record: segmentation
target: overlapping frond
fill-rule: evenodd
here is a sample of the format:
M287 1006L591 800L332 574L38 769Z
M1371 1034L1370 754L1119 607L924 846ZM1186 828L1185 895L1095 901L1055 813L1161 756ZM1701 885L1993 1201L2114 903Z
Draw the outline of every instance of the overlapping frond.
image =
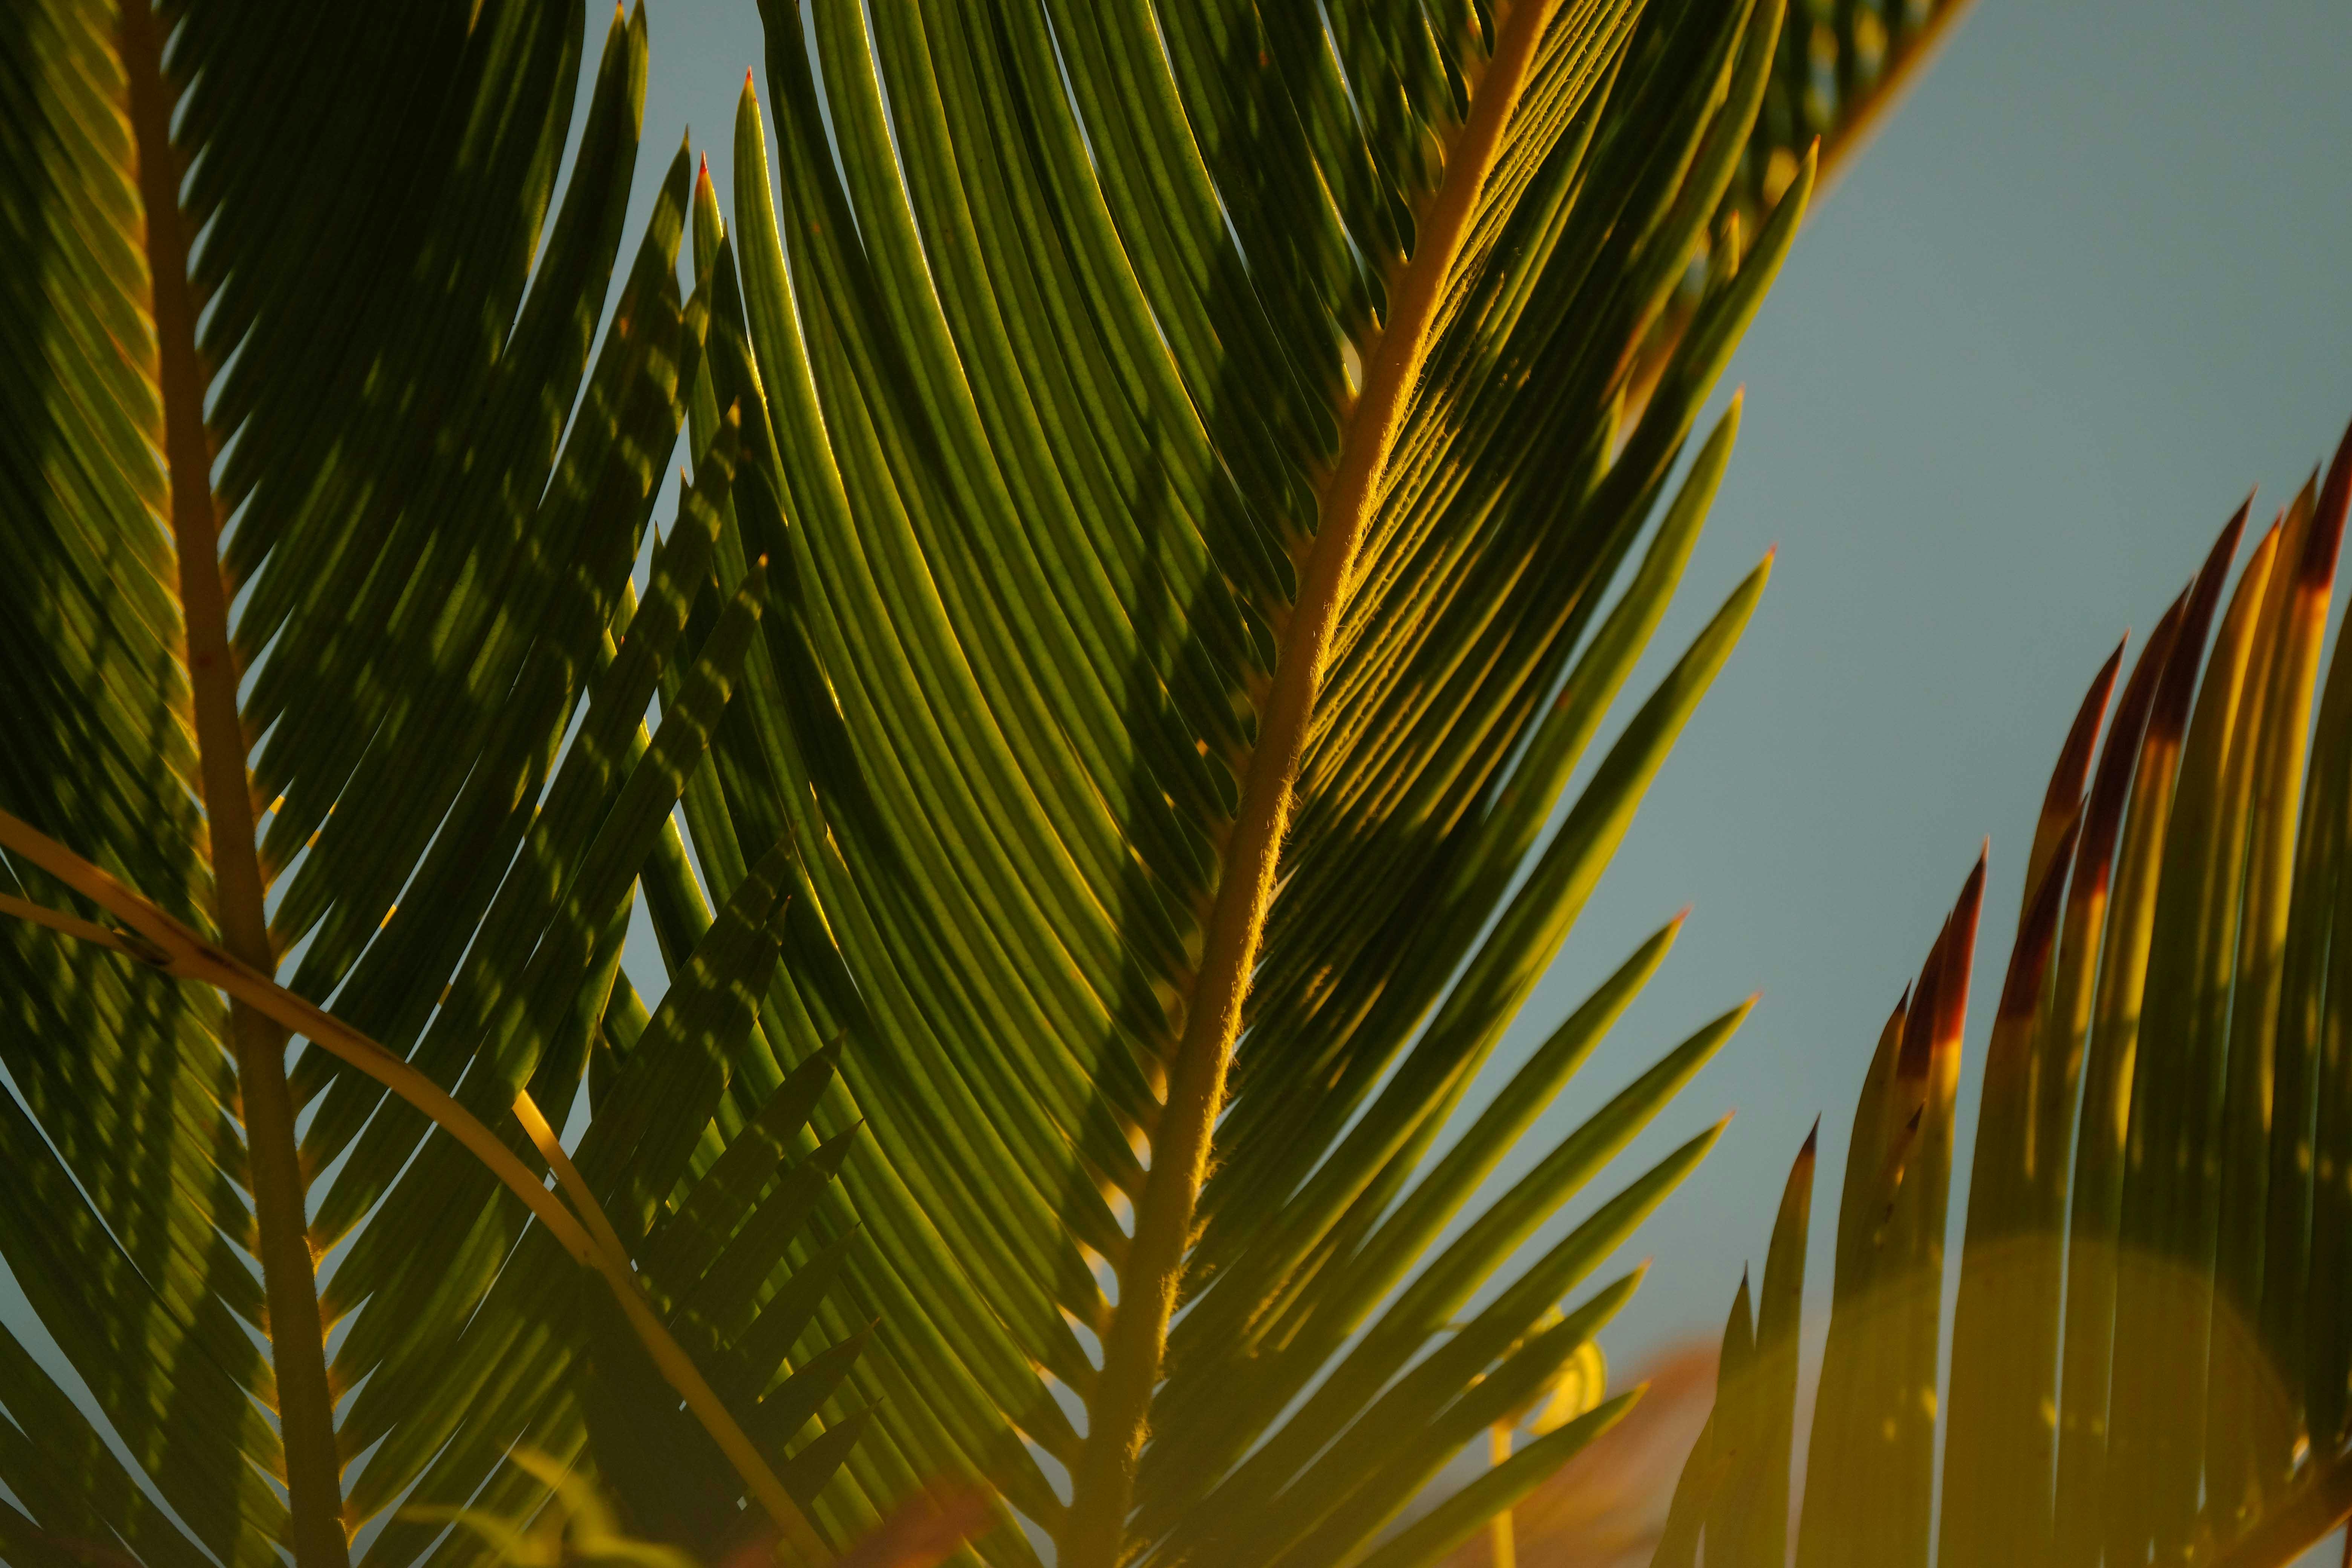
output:
M541 244L583 47L581 16L560 6L488 4L295 12L199 0L154 18L89 5L14 9L1 25L7 223L30 264L0 280L13 363L0 522L11 549L1 802L24 833L112 875L117 921L151 908L205 933L215 922L191 685L221 677L181 631L184 574L226 575L247 738L224 763L267 810L261 848L289 985L433 1082L530 1166L541 1157L510 1108L526 1089L565 1120L593 1056L607 1066L579 1164L646 1257L636 1283L790 1493L814 1496L856 1433L811 1421L859 1349L809 1327L830 1276L780 1266L840 1160L801 1144L822 1064L793 1077L744 1043L776 953L784 878L772 856L691 933L653 1016L610 1008L622 935L646 865L683 866L671 813L728 706L767 599L758 573L697 622L737 458L732 414L695 451L695 479L637 596L632 587L662 469L684 424L708 311L676 288L690 165L673 169L593 359L636 149L646 55L644 18L614 20L562 203ZM697 1519L660 1516L699 1546L739 1528L737 1457L675 1442L627 1461L677 1405L593 1279L477 1158L362 1070L313 1047L294 1068L310 1225L337 1409L323 1441L325 1542L289 1524L273 1365L289 1348L263 1300L243 1085L226 1056L228 1010L139 943L88 923L100 884L47 875L21 855L7 861L7 1002L0 1250L64 1364L5 1342L0 1396L16 1424L0 1473L21 1508L0 1518L12 1561L127 1552L146 1562L269 1563L290 1538L306 1562L398 1505L540 1500L543 1480L502 1463L519 1439L572 1461L602 1427L625 1503L658 1513L680 1489L711 1494ZM208 431L167 427L150 268L157 257L131 109L144 90L179 142L148 194L176 192L202 338L166 346L211 379ZM179 560L166 526L163 451L229 524L223 561ZM408 1562L445 1527L406 1523L370 1533L376 1561ZM209 442L224 450L215 475L181 470Z
M1795 175L1804 150L1818 139L1826 178L1849 165L1884 118L1915 81L1968 10L1971 0L1809 0L1792 11L1750 145L1725 206L1751 228Z
M1820 184L1824 191L1855 161L1876 130L1921 75L1969 8L1970 0L1801 0L1792 6L1750 140L1714 220L1695 244L1691 273L1645 339L1630 403L1636 407L1671 359L1701 302L1704 265L1714 249L1740 246L1742 235L1752 235L1796 176L1809 149L1817 149Z
M165 1561L191 1559L190 1537L229 1563L262 1563L285 1518L263 1475L278 1468L276 1436L253 1403L271 1399L270 1368L243 1328L260 1314L260 1287L237 1256L253 1226L240 1194L245 1153L232 1119L236 1086L219 1052L226 1007L90 948L65 948L39 929L11 920L0 932L0 1058L16 1092L0 1110L9 1179L0 1201L0 1255L178 1524L148 1501L46 1369L9 1340L0 1371L13 1417L6 1479L30 1515L0 1515L11 1556L35 1560L42 1532L123 1539ZM9 809L90 851L184 919L206 920L210 878L194 794L196 763L162 461L162 409L131 138L110 17L78 4L12 6L1 21L0 208L13 260L0 274L0 330L10 363L0 439L0 534L13 564L0 591L0 647L9 694L0 789ZM21 863L0 868L0 893L63 905L63 890Z
M634 1530L711 1555L741 1546L755 1501L803 1556L854 1540L925 1489L974 1489L1056 1540L1065 1564L1349 1561L1451 1452L1578 1366L1634 1278L1568 1299L1713 1142L1702 1131L1517 1274L1510 1263L1730 1037L1744 1005L1705 1024L1481 1207L1489 1177L1664 961L1675 926L1644 942L1465 1129L1452 1115L1561 943L1762 591L1759 565L1564 798L1677 585L1731 453L1738 406L1688 455L1696 416L1792 241L1814 175L1809 153L1759 202L1751 175L1791 58L1782 0L1362 0L1318 7L767 0L771 125L746 87L731 229L682 148L624 256L647 54L645 16L614 17L574 136L585 30L569 5L488 0L352 8L131 0L125 50L104 7L40 5L0 22L6 221L37 264L9 272L0 331L36 374L10 388L0 530L28 567L6 586L5 826L56 878L10 860L13 971L0 1249L89 1397L86 1415L36 1358L0 1340L0 1405L68 1434L44 1452L0 1442L12 1553L92 1540L152 1562L337 1562L353 1527L373 1563L488 1552L451 1519L527 1517L558 1464L594 1469ZM1618 1416L1599 1400L1367 1560L1432 1562ZM294 1135L257 1132L220 1008L192 973L318 1039L291 1067ZM204 833L239 793L259 819L247 937L215 953ZM152 308L124 72L152 113L147 202L190 237L180 317ZM256 1269L329 1332L302 1350L318 1421L268 1419L299 1327L274 1337ZM619 962L640 899L672 984L641 1000ZM178 581L235 605L225 642L186 650ZM219 520L177 556L161 521L169 492ZM655 498L681 439L691 473L657 542ZM1021 1531L996 1529L983 1557L1032 1561ZM258 1149L295 1184L276 1198L247 1170ZM1757 220L1726 244L1715 215L1745 199Z
M748 98L738 126L735 225L697 237L698 289L711 293L708 408L744 408L744 455L717 588L765 553L784 586L686 819L706 879L727 889L754 847L789 832L805 849L806 908L761 1027L788 1062L843 1035L842 1090L816 1111L827 1136L862 1123L872 1152L844 1165L846 1298L881 1323L858 1378L882 1412L830 1509L869 1519L918 1481L971 1475L1073 1551L1094 1474L1073 1408L1100 1426L1131 1370L1114 1305L1156 1285L1129 1259L1153 1182L1181 1181L1162 1120L1211 963L1245 792L1269 755L1259 729L1307 653L1293 641L1326 495L1425 228L1507 14L1374 5L1285 19L1251 8L1046 5L769 8L772 128ZM1201 1215L1134 1490L1133 1541L1167 1559L1321 1561L1379 1528L1410 1470L1486 1425L1464 1392L1670 1187L1706 1137L1614 1199L1410 1394L1391 1380L1737 1026L1727 1014L1561 1147L1383 1314L1381 1307L1664 954L1663 932L1445 1162L1427 1160L1450 1111L1553 953L1762 587L1751 577L1612 748L1525 888L1506 898L1675 587L1729 454L1734 420L1714 433L1614 605L1608 596L1659 501L1694 417L1794 234L1801 182L1742 257L1719 267L1664 392L1631 430L1615 423L1633 358L1736 171L1777 57L1778 5L1586 5L1554 9L1465 226L1333 626ZM1282 1413L1360 1334L1356 1358L1303 1417ZM1028 1550L1007 1530L980 1548L1010 1562Z
M2352 1512L2352 1333L2347 1333L2346 1088L2342 847L2352 786L2352 668L2340 645L2321 688L2321 654L2352 482L2352 433L2320 479L2316 471L2229 580L2245 509L2150 635L2096 746L2122 650L2101 669L2061 752L2027 858L2024 903L1988 1048L1951 1335L1948 1392L1938 1420L1937 1363L1952 1102L1979 869L1873 1058L1855 1117L1840 1211L1829 1345L1809 1444L1796 1562L1809 1565L1945 1562L2286 1563ZM1786 1538L1718 1547L1717 1510L1739 1467L1767 1464L1766 1490L1786 1489L1790 1410L1759 1411L1728 1358L1711 1428L1688 1463L1662 1563L1685 1563L1703 1515L1706 1562L1781 1562Z

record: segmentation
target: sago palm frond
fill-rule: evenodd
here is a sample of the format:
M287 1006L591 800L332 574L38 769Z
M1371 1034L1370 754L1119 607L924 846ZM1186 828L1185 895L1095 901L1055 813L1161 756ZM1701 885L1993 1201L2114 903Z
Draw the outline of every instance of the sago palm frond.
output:
M583 124L570 123L585 35L570 5L500 0L364 8L40 0L0 18L0 188L18 255L0 279L14 362L0 475L7 940L0 1250L72 1373L0 1338L10 1559L340 1563L479 1560L446 1520L522 1519L550 1494L524 1450L593 1471L634 1532L712 1554L763 1537L815 1560L924 1497L982 1497L1053 1540L1063 1565L1433 1562L1622 1412L1620 1394L1528 1447L1466 1499L1377 1546L1380 1530L1459 1446L1559 1380L1636 1281L1569 1299L1712 1144L1711 1130L1628 1181L1532 1264L1512 1260L1731 1036L1744 1005L1699 1028L1467 1220L1488 1177L1660 964L1675 927L1651 935L1465 1128L1453 1113L1566 935L1764 585L1759 565L1611 742L1544 836L1680 578L1731 451L1737 405L1670 485L1700 408L1791 242L1812 180L1808 155L1742 244L1715 246L1696 310L1635 417L1641 353L1738 175L1785 48L1782 0L1369 0L1314 8L1030 0L767 5L772 125L745 84L731 223L681 149L629 258L621 244L647 58L645 16L614 18ZM618 963L640 899L671 980L650 1008ZM661 472L682 440L690 471L668 531L649 537ZM1034 1560L1009 1526L974 1543L993 1563Z
M1810 149L1818 161L1817 193L1826 194L1931 62L1970 7L1971 0L1797 0L1781 32L1779 52L1750 139L1713 222L1695 245L1691 273L1647 334L1628 405L1636 410L1672 357L1702 301L1706 257L1715 247L1738 247L1743 235L1751 235L1793 180Z
M86 1419L56 1365L5 1340L7 1555L28 1563L126 1551L150 1563L341 1563L350 1527L388 1507L539 1492L501 1458L519 1441L569 1458L595 1425L650 1436L686 1391L792 1512L841 1458L823 1438L784 1449L841 1373L812 1351L784 1377L825 1277L786 1279L777 1263L840 1155L797 1153L829 1057L761 1075L743 1058L782 921L774 857L733 886L656 1011L600 1025L639 869L679 856L670 812L734 686L763 602L754 584L707 626L688 622L714 547L732 452L712 452L636 599L629 577L692 366L702 305L677 300L673 271L688 188L675 171L592 366L591 338L616 260L646 61L642 26L612 36L563 206L531 268L583 51L581 19L560 6L425 6L274 17L235 5L149 12L58 1L0 21L12 259L5 273L13 363L0 535L7 540L5 796L8 922L1 1254L107 1432ZM612 1064L573 1163L530 1098L567 1113L592 1051ZM595 1333L592 1259L612 1278L637 1332ZM394 1527L376 1550L410 1555L431 1536ZM288 1071L287 1026L315 1042ZM551 1155L569 1195L541 1186Z
M2026 860L2024 905L1988 1047L1943 1403L1937 1398L1946 1207L1962 1028L1983 871L1981 861L1872 1058L1855 1115L1839 1209L1829 1336L1809 1441L1791 1439L1812 1144L1794 1171L1752 1313L1745 1284L1729 1317L1716 1409L1685 1469L1658 1564L1688 1564L1702 1536L1708 1564L1785 1562L1791 1447L1803 1461L1801 1566L1945 1563L2284 1564L2352 1513L2352 1186L2345 1020L2352 1012L2352 957L2338 931L2352 794L2352 662L2340 641L2323 689L2318 678L2352 477L2352 435L2255 544L2224 602L2245 508L2147 638L2097 747L2122 649L2100 671L2063 749Z

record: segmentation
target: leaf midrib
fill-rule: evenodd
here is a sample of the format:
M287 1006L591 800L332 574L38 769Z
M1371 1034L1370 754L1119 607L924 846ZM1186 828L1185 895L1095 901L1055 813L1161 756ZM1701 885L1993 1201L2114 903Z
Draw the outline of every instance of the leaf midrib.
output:
M188 241L179 204L179 164L169 136L176 93L164 76L156 21L145 0L126 0L121 14L121 47L142 209L173 541L214 886L214 913L226 951L265 975L277 970L264 902L247 747L238 709L237 665L231 650L204 406L208 380L197 346ZM296 1561L299 1568L349 1568L349 1543L341 1515L341 1470L291 1097L285 1074L285 1031L244 1002L232 1001L229 1018L267 1301Z
M1119 1289L1060 1547L1065 1568L1112 1568L1121 1554L1134 1481L1223 1084L1272 896L1274 878L1316 701L1355 555L1377 501L1378 485L1430 346L1447 281L1558 0L1517 0L1499 22L1495 47L1472 92L1469 112L1447 153L1444 175L1418 226L1422 243L1391 283L1391 318L1375 345L1360 395L1343 420L1341 455L1318 494L1318 527L1302 564L1300 596L1279 626L1279 647L1257 740L1244 767L1240 808L1221 851L1223 865L1177 1046Z

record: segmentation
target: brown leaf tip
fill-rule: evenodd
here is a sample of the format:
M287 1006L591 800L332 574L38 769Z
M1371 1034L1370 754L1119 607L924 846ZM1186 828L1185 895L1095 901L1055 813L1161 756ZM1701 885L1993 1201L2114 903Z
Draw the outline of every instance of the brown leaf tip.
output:
M2061 750L2043 804L2044 819L2056 819L2075 814L2089 778L2097 735L2128 640L2127 631L2094 678Z
M2011 968L1998 1008L2001 1018L2021 1018L2038 1012L2042 982L2059 923L2062 893L2069 867L2082 837L2084 824L2079 818L2062 834L2023 918L2013 946Z
M2352 425L2348 426L2327 468L2300 572L2298 585L2311 593L2326 593L2331 587L2348 510L2352 510Z
M1990 853L1990 839L1988 836L1955 905L1950 924L1950 942L1938 975L1936 1016L1930 1048L1937 1052L1958 1048L1964 1031L1967 1002Z

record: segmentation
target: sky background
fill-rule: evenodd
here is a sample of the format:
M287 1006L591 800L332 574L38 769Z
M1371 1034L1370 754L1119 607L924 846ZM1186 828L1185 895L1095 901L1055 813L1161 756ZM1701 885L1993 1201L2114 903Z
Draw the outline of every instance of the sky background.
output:
M1993 841L1957 1146L1971 1145L1979 1064L2020 897L2020 861L2053 755L2087 682L2121 634L2149 626L2252 485L2261 523L2331 448L2352 410L2351 14L2338 1L1982 0L1904 105L1819 205L1715 400L1747 386L1742 439L1684 587L1628 696L1645 692L1767 547L1780 546L1773 582L1741 647L1667 765L1600 891L1487 1075L1483 1096L1643 937L1686 902L1695 911L1662 974L1501 1174L1514 1174L1687 1031L1753 990L1764 997L1751 1022L1619 1165L1620 1181L1729 1108L1738 1113L1723 1144L1628 1250L1656 1259L1646 1288L1606 1341L1621 1369L1685 1336L1717 1334L1744 1258L1759 1264L1788 1164L1817 1114L1824 1118L1810 1299L1825 1300L1831 1225L1856 1089L1885 1013L1919 963L1985 834ZM749 0L666 0L654 14L641 206L686 125L698 143L726 148L743 68L765 68ZM1966 1201L1966 1169L1954 1173L1953 1253ZM1546 1247L1591 1205L1573 1207L1529 1247ZM723 153L711 165L730 206Z

